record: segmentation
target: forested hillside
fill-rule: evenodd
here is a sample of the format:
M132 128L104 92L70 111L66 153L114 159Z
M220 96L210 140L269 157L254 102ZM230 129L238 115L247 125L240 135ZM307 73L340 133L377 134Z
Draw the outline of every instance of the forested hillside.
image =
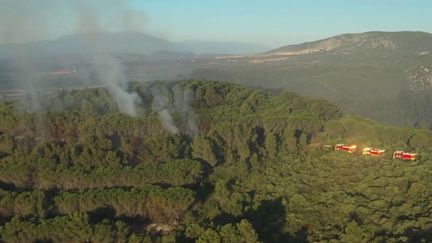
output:
M302 97L292 93L276 95L227 83L191 80L186 82L168 83L137 83L129 87L139 94L142 102L135 118L120 113L107 91L103 89L68 91L47 95L41 102L39 111L31 110L25 102L12 101L0 103L0 239L5 242L301 242L415 242L432 240L432 148L432 133L425 130L402 128L383 125L374 121L342 114L337 107L324 100ZM383 148L388 151L381 157L370 157L325 149L324 145L333 145L337 143L346 143ZM414 162L392 159L393 150L416 151L420 158ZM162 112L154 109L155 98L150 90L158 89L166 109ZM179 105L179 94L190 94L191 108ZM164 112L172 114L171 127L167 127Z
M304 95L324 98L337 104L344 112L368 117L386 123L421 128L432 128L432 110L430 104L432 93L432 34L423 32L369 32L354 34L344 34L312 42L282 47L263 54L240 57L228 57L196 64L191 72L192 78L231 81L247 85L270 89L291 91Z
M42 42L18 45L0 45L0 98L7 98L22 90L43 90L59 88L79 88L107 85L102 77L105 72L97 72L105 59L101 57L94 60L87 56L96 51L112 55L121 65L127 80L139 81L167 80L171 81L189 79L226 81L268 90L293 92L303 95L327 99L337 105L344 113L368 117L384 123L419 128L432 129L432 49L432 33L404 31L400 32L371 32L339 35L311 42L286 46L262 53L239 56L227 55L200 55L196 53L212 53L212 49L224 53L250 53L262 51L266 48L247 44L208 42L196 42L176 43L137 33L102 33L91 35L77 35L67 36L51 42ZM27 65L20 67L13 58L8 60L8 56L19 53ZM26 83L27 78L22 78L23 71L32 77L31 85Z

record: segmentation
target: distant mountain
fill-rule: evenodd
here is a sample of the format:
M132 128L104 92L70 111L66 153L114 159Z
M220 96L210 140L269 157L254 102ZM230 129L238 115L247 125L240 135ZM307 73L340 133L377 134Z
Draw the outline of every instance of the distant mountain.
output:
M176 56L180 53L211 54L244 54L257 53L266 50L266 47L254 44L234 42L202 42L198 41L184 42L173 42L147 34L135 32L130 32L108 33L104 32L102 33L78 34L65 36L52 41L44 41L22 44L9 44L0 46L0 58L6 58L15 55L25 54L27 56L47 56L70 55L75 55L101 53L126 54L145 55L154 55L158 53L171 53Z
M181 43L184 47L194 53L203 54L210 53L231 54L235 54L240 55L247 54L260 53L269 50L270 48L266 46L252 43L234 42L216 42L194 41L187 41Z
M371 50L375 51L380 50L416 53L424 53L432 50L432 34L423 32L365 32L367 33L353 34L345 34L321 40L294 45L284 46L270 51L265 54L290 55L294 55L320 53L330 52L343 53L347 54L348 53L358 51L366 51Z
M432 34L421 32L369 32L356 34L345 34L317 41L281 47L264 53L240 57L220 57L217 62L200 63L193 71L192 78L200 78L231 81L280 91L287 90L310 96L322 97L337 103L346 112L367 116L385 122L414 126L432 128L432 51Z
M179 45L175 43L146 34L133 32L124 32L120 33L100 33L84 34L68 35L52 41L43 41L24 44L12 44L0 46L0 56L9 56L24 53L31 56L72 55L90 54L99 53L117 53L126 54L130 53L137 54L143 54L150 55L159 51L177 51L181 52L186 50Z
M167 80L200 79L230 81L277 91L293 91L303 95L321 97L330 100L342 108L344 112L365 116L384 122L411 126L432 128L432 61L432 34L423 32L369 32L356 34L345 34L313 42L284 46L264 53L258 46L238 43L200 42L173 42L140 33L102 33L90 35L77 35L67 36L54 41L40 42L21 45L0 45L0 59L15 49L23 51L27 55L56 54L91 54L97 51L121 54L128 68L128 77L132 80ZM81 74L92 73L87 64L78 57L75 62L71 56L66 58L50 58L42 62L50 64L42 73L55 73L61 69L78 70L74 75L81 79ZM0 66L0 83L7 83L8 75L3 75ZM235 50L238 53L252 52L256 47L258 54L233 55ZM60 83L57 76L51 75L50 83ZM67 80L62 82L60 86L68 86L71 82ZM212 52L221 54L198 55L193 53L210 53Z

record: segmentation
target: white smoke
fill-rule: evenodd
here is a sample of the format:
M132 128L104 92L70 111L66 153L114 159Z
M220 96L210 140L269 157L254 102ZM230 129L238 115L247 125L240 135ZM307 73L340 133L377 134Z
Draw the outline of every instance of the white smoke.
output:
M176 90L174 93L174 102L176 110L180 111L183 126L185 129L185 133L194 138L199 132L197 121L197 116L192 107L194 96L193 91L186 87L185 88Z
M139 101L139 97L137 93L130 93L127 91L128 87L128 80L125 75L125 68L120 61L113 57L108 55L97 55L94 60L93 64L97 73L99 79L107 88L111 95L114 99L116 103L118 108L121 112L130 116L137 116L137 106L136 106Z
M118 9L115 15L116 17L114 22L104 20L98 13L98 5L94 5L94 1L90 1L78 0L75 5L78 18L77 32L84 33L80 36L83 40L83 42L90 46L93 51L93 65L98 77L99 81L106 86L109 92L115 101L119 111L130 116L137 116L137 104L139 101L139 97L137 93L128 91L128 85L129 81L126 74L127 70L120 60L111 54L104 52L111 49L108 45L106 41L100 41L98 33L108 32L118 24L123 30L128 31L133 29L137 29L145 23L141 22L145 19L145 15L139 12L133 11L127 7L127 1L110 0L105 2L109 6L117 5Z
M53 34L54 30L62 29L63 20L55 21L50 13L66 12L69 22L63 27L73 33L80 33L79 37L86 50L91 50L85 60L91 60L89 67L96 75L97 81L106 87L117 106L119 111L130 116L136 116L138 112L138 105L141 101L137 93L129 91L129 81L127 77L127 69L123 64L121 58L107 51L114 50L109 41L102 41L100 33L123 31L143 31L148 18L143 12L131 7L131 0L48 0L0 0L0 43L23 43L46 39ZM27 102L32 111L39 111L43 108L38 95L43 94L43 90L50 87L44 86L38 74L40 67L43 63L38 58L31 58L31 54L27 53L27 49L20 50L16 45L11 62L15 73L13 80L16 87L28 91L29 95ZM195 136L198 132L198 127L196 121L196 115L192 109L193 93L188 89L182 89L180 93L174 95L174 108L179 112L182 123L181 127L189 136ZM152 90L153 100L152 109L157 112L164 127L173 134L179 133L179 129L176 125L169 109L169 93L165 86ZM85 76L81 81L90 79L90 76ZM78 75L85 75L80 71Z
M42 105L40 99L40 90L38 90L38 86L39 80L37 73L37 69L36 64L29 59L29 57L26 57L24 53L21 53L13 57L11 61L11 66L13 67L14 71L11 78L13 79L14 83L14 88L17 89L27 91L27 96L22 97L22 109L32 112L37 112L42 109Z
M19 6L18 1L6 0L0 0L0 43L17 43L24 42L28 39L32 39L36 38L46 31L44 24L44 19L42 15L32 13L31 8L33 4ZM9 78L13 81L12 88L24 91L29 95L21 100L24 106L20 108L34 112L39 111L41 107L40 99L38 89L40 80L37 74L38 64L34 60L29 53L19 48L14 48L10 47L9 51L11 55L9 62L11 70Z
M175 125L171 115L168 110L169 109L163 109L157 111L163 125L165 129L167 129L170 133L175 134L176 134L180 131L179 130Z
M110 48L109 41L101 40L97 34L115 31L142 31L148 18L143 12L131 7L132 1L128 0L75 0L71 1L67 0L0 0L0 43L25 43L45 39L57 30L64 28L73 32L80 33L81 40L91 51L92 68L97 74L98 82L107 87L120 112L132 116L137 115L137 108L138 94L128 92L128 80L126 74L126 69L118 58L107 52ZM29 93L31 98L27 104L33 111L40 110L42 106L39 100L38 91L49 88L38 75L40 71L37 67L45 65L40 59L32 57L28 50L18 44L10 48L7 53L12 53L11 64L14 73L12 77L15 88L23 90ZM65 12L65 19L52 19L52 13Z
M169 100L168 95L168 91L163 86L157 87L155 86L151 88L151 93L153 97L152 109L158 113L159 117L164 128L168 130L169 132L173 134L178 134L179 130L175 124L173 119L168 109Z

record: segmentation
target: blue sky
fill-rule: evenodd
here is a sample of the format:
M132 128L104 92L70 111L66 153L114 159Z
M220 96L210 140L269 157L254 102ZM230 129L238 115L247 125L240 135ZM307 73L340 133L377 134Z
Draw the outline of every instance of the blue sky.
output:
M172 39L228 40L257 42L272 46L317 39L337 34L351 32L362 32L374 30L392 31L405 30L415 30L432 32L432 1L422 0L302 0L295 1L283 0L191 0L180 1L175 0L148 0L144 1L135 1L133 6L145 10L149 18L147 25L147 30Z
M342 33L362 32L375 30L388 31L406 30L432 32L432 0L300 0L296 1L286 0L143 0L0 0L0 42L22 42L40 39L54 38L79 31L98 29L112 31L133 30L142 31L175 41L190 40L225 41L239 41L260 43L271 47L319 39Z

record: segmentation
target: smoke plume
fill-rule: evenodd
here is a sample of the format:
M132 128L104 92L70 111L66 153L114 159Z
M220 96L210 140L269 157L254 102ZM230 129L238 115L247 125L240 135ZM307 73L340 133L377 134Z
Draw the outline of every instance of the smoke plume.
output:
M54 33L64 29L73 33L79 33L80 40L87 50L91 50L91 65L93 70L97 75L98 82L106 87L115 101L120 112L133 116L137 115L137 94L128 92L128 80L126 74L126 69L118 58L109 53L110 47L109 42L99 38L101 33L125 31L142 31L148 18L143 12L130 7L132 1L126 0L55 0L0 0L0 43L12 43L16 44L49 39ZM23 90L30 94L32 98L28 105L34 110L42 108L36 90L43 90L49 88L40 78L40 66L44 65L42 58L36 58L22 45L11 45L8 51L13 72L11 76L14 88ZM65 12L65 19L53 19L52 13Z
M137 93L130 91L127 68L123 63L121 57L117 56L110 52L115 48L110 41L104 41L105 34L115 32L142 32L148 19L146 14L131 5L134 1L127 0L0 0L0 44L11 43L19 44L55 38L68 34L80 34L76 35L83 50L79 54L86 54L84 60L91 62L85 68L86 72L77 71L77 75L84 77L80 80L88 84L91 75L83 75L87 73L95 73L97 82L106 88L115 102L120 112L132 116L138 115L139 111L138 105L142 102ZM28 105L26 109L36 112L43 109L39 94L44 95L43 90L51 88L40 75L42 69L46 68L45 59L34 56L24 45L11 45L9 53L12 53L10 64L14 74L11 77L15 88L26 91L29 95L24 101ZM174 107L180 115L181 129L191 136L195 136L198 132L196 120L196 115L192 109L193 93L188 89L183 88L172 97L166 86L152 89L153 102L152 109L157 112L164 127L173 134L179 133L179 129L176 125L169 109ZM67 63L69 58L55 55L52 59L56 64ZM174 104L170 104L169 96L174 99ZM95 80L90 80L92 86ZM54 12L56 17L61 16L62 18L53 17Z
M93 64L98 75L99 79L107 88L111 95L114 99L116 103L118 108L121 112L130 116L137 116L137 108L136 106L139 101L139 97L137 93L128 92L128 81L125 72L125 68L120 61L113 57L108 55L96 55Z
M132 7L134 1L130 0L0 0L0 44L13 43L25 43L56 38L69 34L76 33L78 29L80 33L91 33L100 30L112 32L125 32L132 31L141 32L145 30L145 24L148 20L147 16L144 12Z
M44 17L39 13L33 13L31 8L35 5L31 3L26 5L23 1L4 0L0 0L0 43L20 43L40 37L46 31L44 23ZM9 78L13 80L12 89L27 90L28 96L23 98L22 102L25 106L21 108L35 112L41 110L41 104L37 90L39 87L40 81L37 72L39 63L33 59L27 52L18 48L11 48L10 51L13 54L9 60L11 71Z
M181 118L182 120L182 124L185 130L185 133L192 137L195 137L199 131L197 123L197 116L192 107L194 97L194 93L189 88L185 87L186 88L175 90L174 95L174 102L176 110L180 111Z
M144 14L127 8L127 1L109 0L104 3L108 6L116 6L117 8L112 17L117 21L107 20L97 14L99 5L93 5L94 1L86 1L82 0L76 2L75 6L78 22L76 31L83 34L79 36L93 51L93 65L98 77L99 81L106 86L111 95L114 99L120 112L132 116L136 116L137 112L138 94L129 92L128 87L127 71L119 59L104 51L111 49L106 42L102 41L98 38L98 33L109 32L111 29L120 28L125 31L138 29L145 24L143 22L146 18Z
M172 117L168 109L169 100L168 95L168 90L163 86L159 87L152 87L151 92L151 93L153 97L152 109L158 113L159 117L164 128L168 130L171 134L176 134L180 131L179 130L176 125L175 125Z

